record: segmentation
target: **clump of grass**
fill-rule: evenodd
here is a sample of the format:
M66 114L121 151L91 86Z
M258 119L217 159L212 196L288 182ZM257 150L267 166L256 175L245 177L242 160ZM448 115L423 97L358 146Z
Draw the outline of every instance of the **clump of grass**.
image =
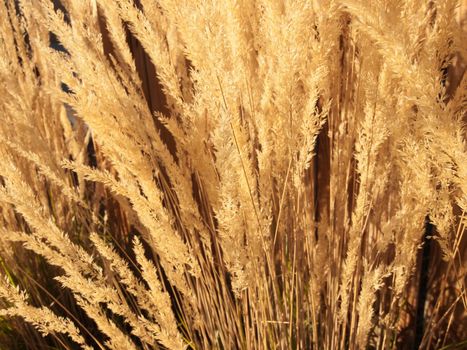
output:
M0 2L0 115L0 253L4 277L0 283L1 342L12 348L119 349L433 349L459 345L466 338L465 235L467 201L467 160L464 125L467 90L461 62L466 55L461 24L452 20L459 11L457 1L365 1L239 0L235 1L107 0L7 0Z

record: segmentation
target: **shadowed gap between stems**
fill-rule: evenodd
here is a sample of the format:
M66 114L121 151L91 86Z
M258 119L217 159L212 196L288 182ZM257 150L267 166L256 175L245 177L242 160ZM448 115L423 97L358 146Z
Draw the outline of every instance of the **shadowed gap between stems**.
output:
M418 349L421 344L424 332L425 324L425 319L424 310L427 297L428 285L428 270L430 261L431 243L431 237L433 233L434 226L430 221L428 214L425 219L425 226L423 238L422 258L421 259L420 275L418 292L416 316L415 323L415 336L414 349Z

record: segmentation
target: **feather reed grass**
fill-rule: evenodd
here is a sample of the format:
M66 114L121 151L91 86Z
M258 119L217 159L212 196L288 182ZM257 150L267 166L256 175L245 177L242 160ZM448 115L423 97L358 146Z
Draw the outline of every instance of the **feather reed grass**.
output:
M266 0L186 1L164 0L4 0L0 2L0 218L0 348L17 349L389 349L449 349L466 343L466 291L467 158L464 127L467 101L465 26L459 20L467 8L457 1Z

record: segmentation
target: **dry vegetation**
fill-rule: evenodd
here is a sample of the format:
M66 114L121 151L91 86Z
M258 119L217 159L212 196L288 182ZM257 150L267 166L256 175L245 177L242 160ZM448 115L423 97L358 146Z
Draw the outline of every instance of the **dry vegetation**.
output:
M466 345L466 291L467 157L463 119L467 103L467 81L463 64L467 51L457 1L270 0L0 0L0 349L9 349L403 349L459 349Z

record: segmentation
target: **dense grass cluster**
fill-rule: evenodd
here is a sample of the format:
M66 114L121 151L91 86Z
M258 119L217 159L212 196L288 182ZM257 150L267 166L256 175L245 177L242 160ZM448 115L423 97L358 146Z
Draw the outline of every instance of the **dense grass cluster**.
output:
M226 349L262 350L277 349L451 349L466 346L466 296L467 154L464 125L467 101L467 79L464 73L467 49L460 19L464 10L456 0L375 0L0 0L0 349Z

